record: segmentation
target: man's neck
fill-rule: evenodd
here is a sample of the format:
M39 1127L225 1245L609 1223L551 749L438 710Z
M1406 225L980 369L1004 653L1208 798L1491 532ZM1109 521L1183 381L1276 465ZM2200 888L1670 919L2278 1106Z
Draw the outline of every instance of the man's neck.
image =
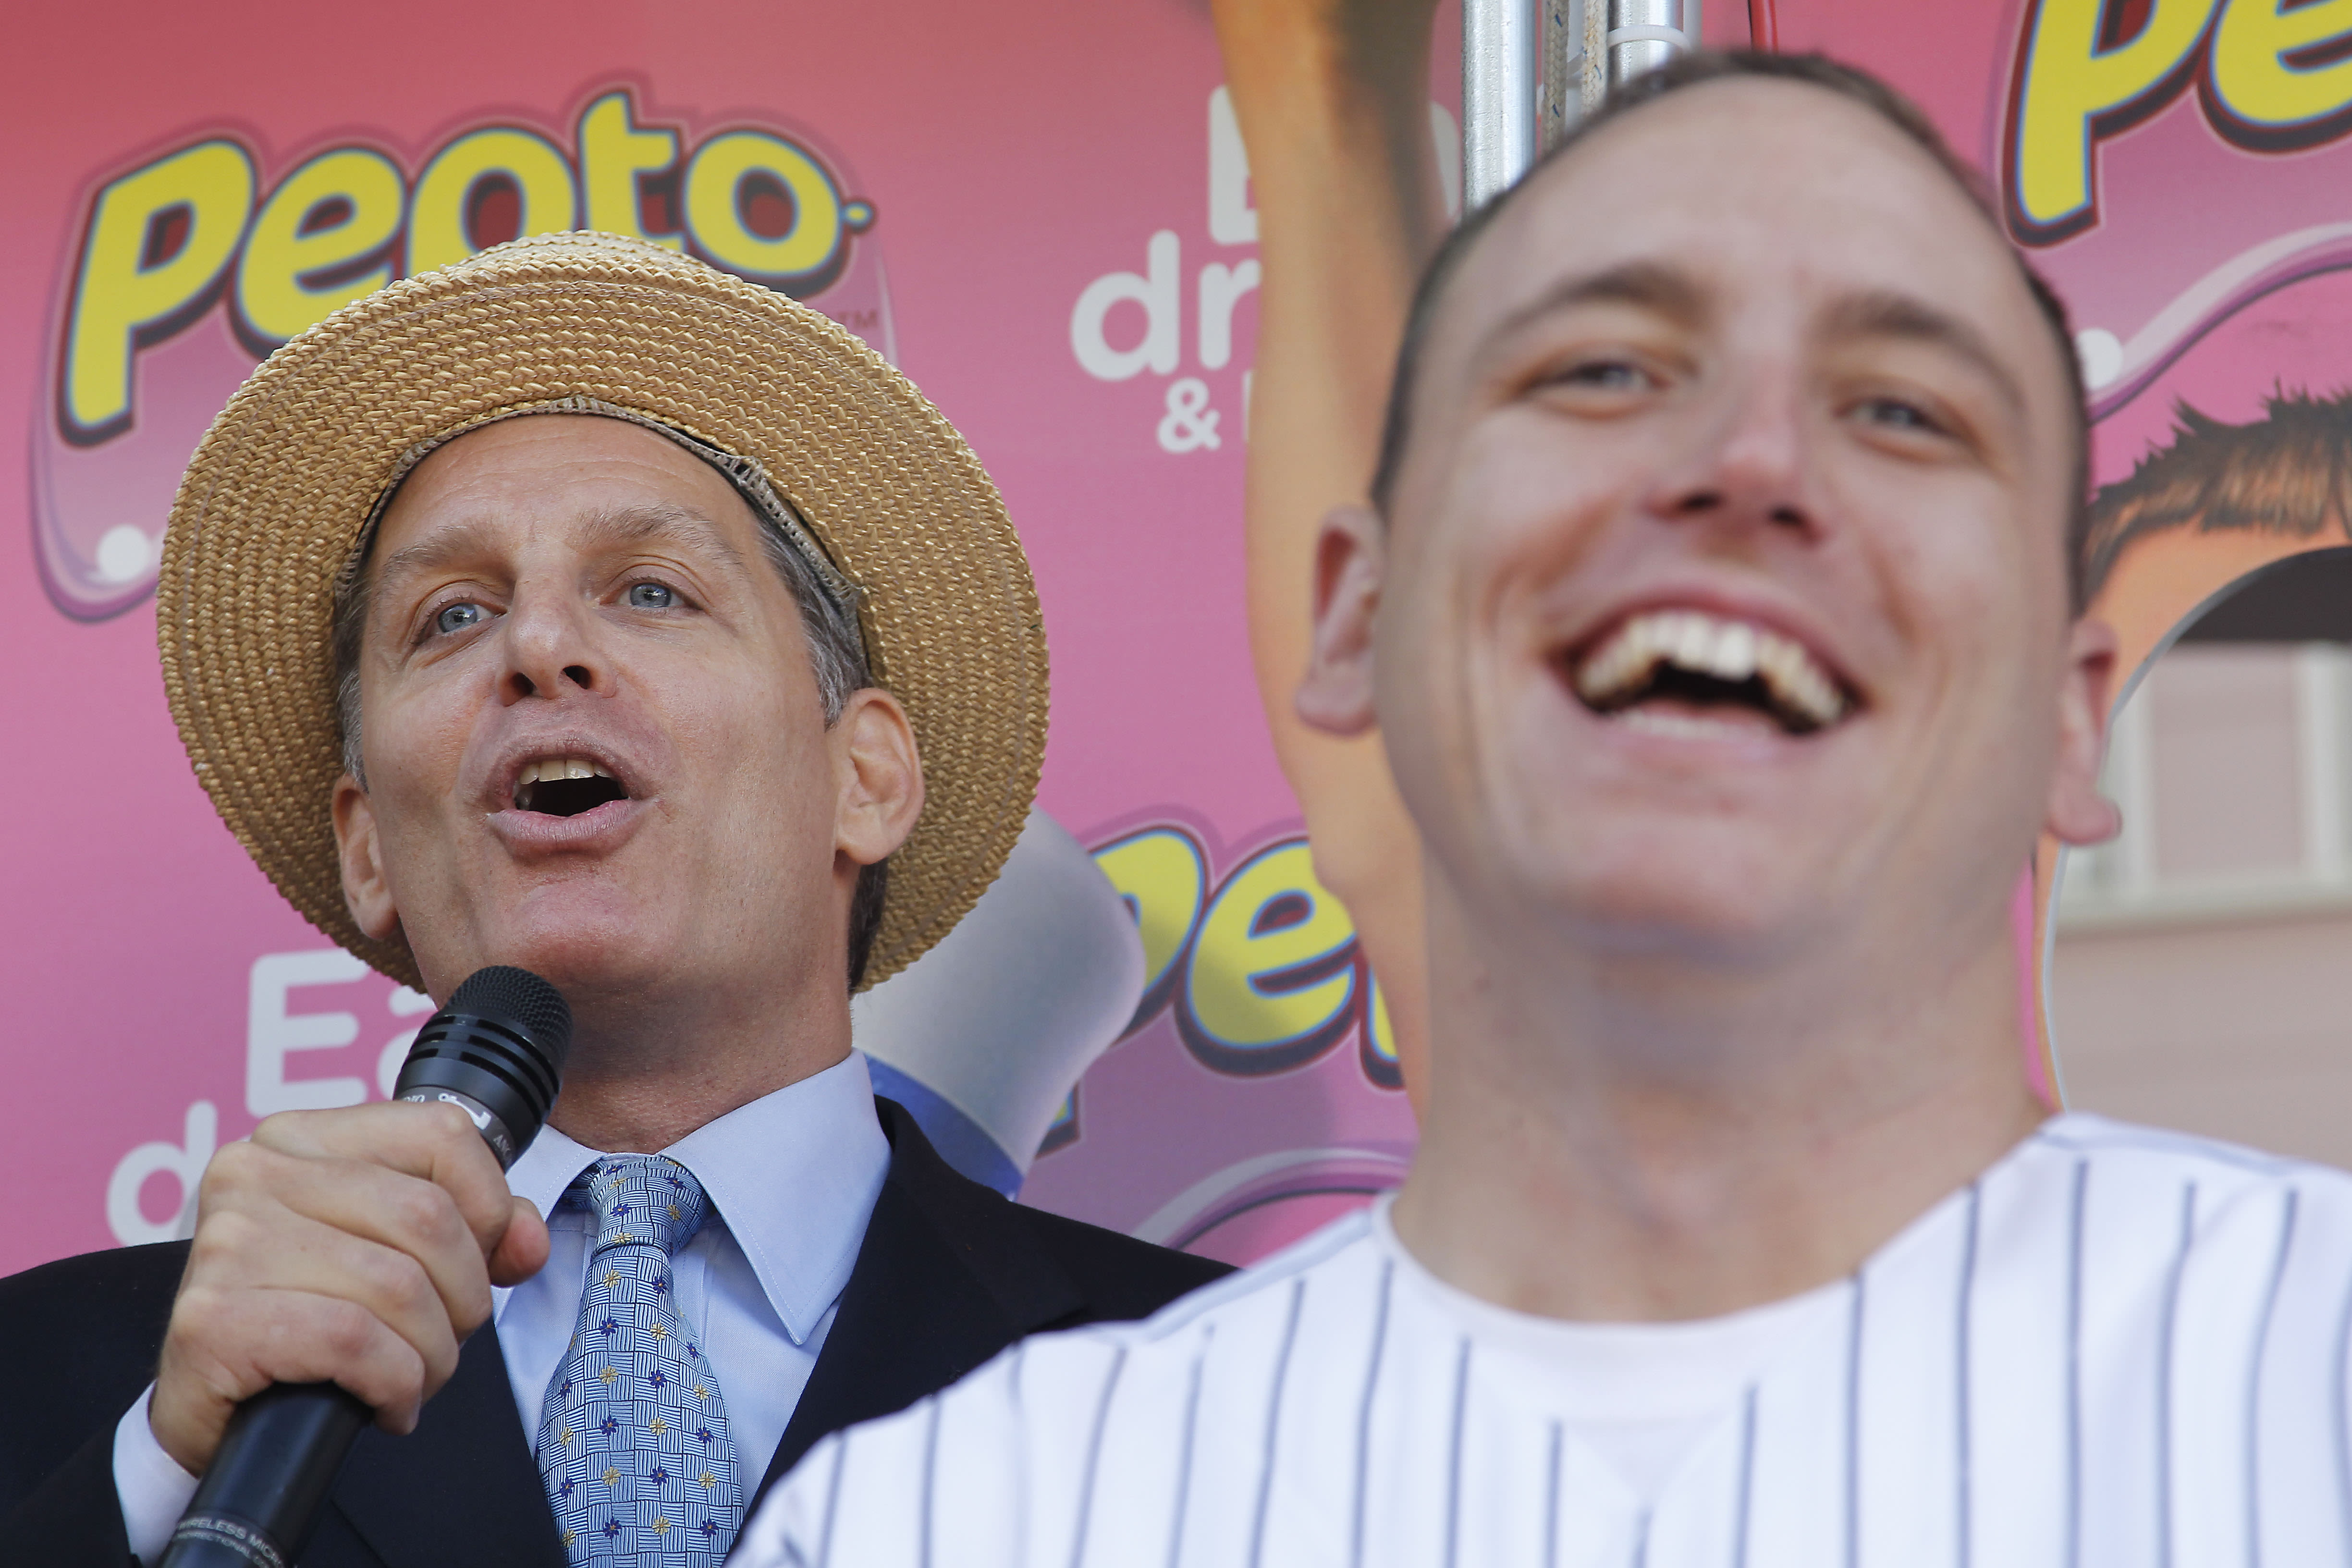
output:
M851 1026L846 993L829 990L824 994L778 1003L699 998L662 1005L642 998L587 998L574 1004L574 1034L561 1092L549 1123L586 1147L614 1152L657 1152L736 1109L841 1062L851 1048Z
M1588 1321L1707 1318L1795 1295L1848 1274L1920 1215L1999 1159L2049 1113L2022 1079L2014 952L2003 931L1946 969L1890 986L1885 973L1842 974L1835 962L1747 975L1661 973L1652 960L1635 976L1583 954L1549 964L1503 963L1432 903L1432 1077L1420 1150L1393 1215L1401 1238L1433 1272L1474 1294L1524 1311Z

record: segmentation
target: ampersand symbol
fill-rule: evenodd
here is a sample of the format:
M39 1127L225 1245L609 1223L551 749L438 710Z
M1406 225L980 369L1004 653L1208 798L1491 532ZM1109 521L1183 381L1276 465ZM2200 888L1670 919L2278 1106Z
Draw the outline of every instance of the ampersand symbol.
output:
M1166 413L1157 428L1158 441L1162 449L1171 453L1183 453L1205 447L1213 451L1221 447L1221 439L1216 431L1221 415L1208 409L1209 393L1202 380L1188 377L1175 381L1168 386L1165 402Z

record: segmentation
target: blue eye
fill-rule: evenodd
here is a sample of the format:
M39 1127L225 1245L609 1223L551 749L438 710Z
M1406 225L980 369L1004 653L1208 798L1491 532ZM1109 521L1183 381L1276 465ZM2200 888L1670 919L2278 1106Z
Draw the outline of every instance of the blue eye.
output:
M479 624L485 616L480 605L468 602L458 602L445 606L436 615L434 621L435 631L442 635L451 635Z
M1633 363L1621 360L1598 360L1585 362L1570 367L1559 379L1563 383L1587 388L1612 392L1637 390L1645 384L1648 379L1641 369Z
M627 603L631 607L646 609L666 609L674 606L677 597L674 590L662 584L651 582L643 582L631 585L626 595Z
M1932 418L1915 405L1893 398L1874 398L1865 403L1863 411L1873 422L1898 428L1926 431L1933 431L1939 428Z
M1580 367L1575 378L1589 384L1620 387L1638 385L1642 378L1635 367L1621 362L1606 362Z

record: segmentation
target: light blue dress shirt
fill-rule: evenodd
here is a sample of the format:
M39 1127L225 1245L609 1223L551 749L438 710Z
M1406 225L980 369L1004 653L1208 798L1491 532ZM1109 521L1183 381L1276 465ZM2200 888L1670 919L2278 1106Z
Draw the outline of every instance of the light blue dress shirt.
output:
M824 1342L888 1169L891 1150L876 1117L866 1058L854 1050L843 1062L720 1116L661 1152L687 1166L710 1198L711 1216L674 1261L675 1300L682 1321L698 1328L725 1400L750 1495L762 1478ZM592 1150L549 1126L509 1171L509 1187L551 1218L551 1258L539 1273L517 1287L495 1290L493 1318L525 1435L537 1431L545 1392L572 1335L584 1286L593 1220L579 1209L551 1214L574 1175L608 1151ZM117 1426L113 1471L133 1553L155 1562L197 1485L155 1442L147 1416L152 1384Z

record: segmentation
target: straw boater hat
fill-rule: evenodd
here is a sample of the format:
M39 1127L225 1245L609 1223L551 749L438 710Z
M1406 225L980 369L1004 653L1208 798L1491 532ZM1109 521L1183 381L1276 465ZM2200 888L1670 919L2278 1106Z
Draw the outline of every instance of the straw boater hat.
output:
M347 912L329 806L341 764L330 636L333 593L393 486L426 450L465 430L518 414L574 410L632 419L681 440L722 468L859 626L874 674L909 712L923 763L928 801L916 830L892 858L884 918L866 971L868 985L903 968L950 930L996 877L1024 824L1039 776L1046 729L1047 658L1029 568L997 490L963 439L903 375L829 319L784 297L659 247L611 235L572 233L525 238L395 284L342 308L275 353L234 396L196 452L178 493L163 552L157 606L161 658L170 705L195 771L227 825L283 894L323 932L377 969L412 986L420 981L405 942L370 941Z

